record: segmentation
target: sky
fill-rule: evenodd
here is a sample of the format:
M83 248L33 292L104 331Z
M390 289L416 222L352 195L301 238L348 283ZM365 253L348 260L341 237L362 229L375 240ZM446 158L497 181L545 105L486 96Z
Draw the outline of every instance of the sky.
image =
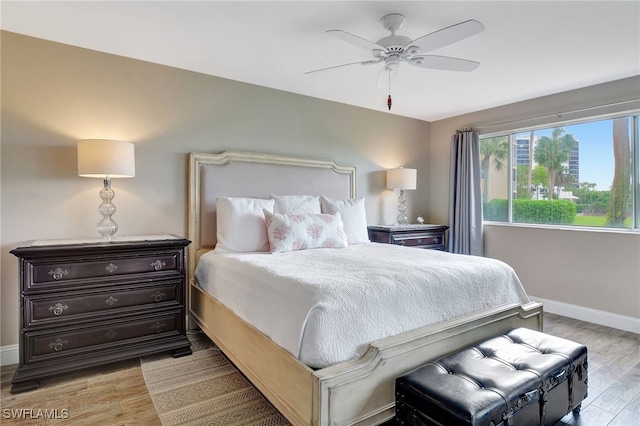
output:
M610 189L613 180L614 172L614 161L612 127L612 119L581 124L561 126L565 131L579 141L580 157L580 163L579 178L580 182L596 183L595 191L605 191ZM536 137L545 136L551 136L551 129L534 132ZM521 135L528 137L528 132Z

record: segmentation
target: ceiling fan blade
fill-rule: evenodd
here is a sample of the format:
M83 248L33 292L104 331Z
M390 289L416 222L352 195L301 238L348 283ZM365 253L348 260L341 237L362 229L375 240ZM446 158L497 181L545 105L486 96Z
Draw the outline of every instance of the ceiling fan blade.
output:
M384 89L389 90L391 84L394 80L398 72L399 66L397 65L393 66L385 65L380 71L378 75L377 85L377 89L380 90Z
M326 33L338 38L346 42L359 47L369 50L385 50L385 48L381 46L374 42L365 39L347 32L340 30L327 30Z
M467 72L475 70L480 64L479 62L458 58L432 55L428 55L424 56L415 56L406 62L418 67L451 71L465 71Z
M425 53L453 43L476 34L484 30L484 26L479 22L475 20L469 20L441 29L418 38L406 45L405 48L412 46L419 46L421 53Z
M368 65L378 63L382 61L384 59L380 59L376 60L372 60L356 62L338 65L319 69L308 71L303 74L309 74L328 70L343 67L360 64L358 65Z

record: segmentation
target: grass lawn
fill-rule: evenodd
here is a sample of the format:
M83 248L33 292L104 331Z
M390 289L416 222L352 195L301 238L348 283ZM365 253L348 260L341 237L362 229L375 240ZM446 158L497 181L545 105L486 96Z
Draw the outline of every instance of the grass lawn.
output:
M588 226L599 227L603 227L607 226L606 221L606 216L589 216L585 215L583 216L577 215L572 225ZM628 217L625 221L625 228L631 228L631 219Z
M583 226L606 226L606 216L588 216L576 216L573 224Z

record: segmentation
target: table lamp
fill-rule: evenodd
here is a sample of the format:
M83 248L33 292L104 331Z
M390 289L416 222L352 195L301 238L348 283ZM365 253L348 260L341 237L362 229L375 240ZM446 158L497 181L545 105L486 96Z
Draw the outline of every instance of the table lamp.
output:
M111 185L111 178L135 177L135 156L133 143L113 140L89 139L77 142L78 165L78 175L84 177L102 178L104 186L100 192L100 196L103 201L98 208L103 217L97 225L97 231L104 239L109 240L118 231L118 226L111 216L115 213L116 209L112 201L115 195Z
M417 174L417 169L401 168L387 170L386 176L387 180L387 189L400 189L400 194L398 200L398 209L399 213L397 219L398 224L403 225L408 224L408 219L406 213L406 200L404 192L406 190L416 190Z

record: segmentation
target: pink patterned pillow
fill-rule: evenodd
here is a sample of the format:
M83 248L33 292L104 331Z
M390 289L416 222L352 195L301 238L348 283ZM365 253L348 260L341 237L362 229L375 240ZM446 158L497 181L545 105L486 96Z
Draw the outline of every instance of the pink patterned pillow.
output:
M273 213L265 209L263 209L265 218L270 249L272 253L284 252L318 248L343 248L348 246L347 240L340 214L283 214Z

